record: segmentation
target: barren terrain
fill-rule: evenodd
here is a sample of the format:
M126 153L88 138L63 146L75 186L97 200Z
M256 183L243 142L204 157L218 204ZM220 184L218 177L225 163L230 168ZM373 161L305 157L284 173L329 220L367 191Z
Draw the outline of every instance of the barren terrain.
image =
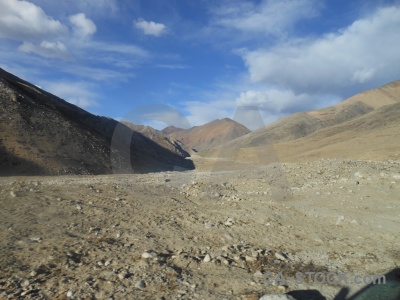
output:
M268 284L264 279L265 272L282 272L286 278L298 272L348 272L352 275L382 274L400 265L400 161L317 160L313 162L260 165L236 162L241 168L230 169L234 162L219 159L226 171L212 167L218 158L204 162L205 158L197 158L195 163L201 167L196 171L124 175L42 177L0 177L0 253L0 298L15 299L257 299L265 294L289 294L298 299L332 299L345 284L334 285L311 283L298 284L290 278L286 283ZM349 283L351 294L364 286Z

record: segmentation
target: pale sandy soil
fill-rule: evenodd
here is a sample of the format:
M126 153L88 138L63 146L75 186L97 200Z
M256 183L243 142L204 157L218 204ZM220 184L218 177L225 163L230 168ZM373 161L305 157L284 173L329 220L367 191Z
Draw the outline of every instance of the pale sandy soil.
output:
M170 299L257 299L265 293L290 293L297 299L331 299L344 285L297 284L289 279L285 286L266 285L262 276L266 272L282 272L286 278L297 272L348 272L352 275L382 274L400 265L400 161L373 162L332 160L323 160L307 163L260 166L237 162L225 161L226 172L212 167L213 162L198 158L197 165L212 171L169 172L144 175L81 176L51 177L0 177L0 269L0 299L67 299L67 295L72 299ZM363 285L349 284L352 293ZM288 258L282 261L276 253L281 253ZM146 250L148 258L141 257Z

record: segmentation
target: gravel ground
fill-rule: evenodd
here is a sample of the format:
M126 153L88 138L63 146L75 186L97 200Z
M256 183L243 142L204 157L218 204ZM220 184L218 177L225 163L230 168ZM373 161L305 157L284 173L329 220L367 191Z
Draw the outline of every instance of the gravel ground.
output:
M351 279L356 275L380 275L400 265L400 161L369 162L331 159L299 164L252 165L239 170L211 172L170 172L136 175L36 177L0 177L0 198L2 209L0 213L0 298L9 299L258 299L274 299L267 295L280 294L282 299L313 299L333 299L341 288L348 285L351 294L365 286L353 282L333 284L310 282L305 274L303 283L294 281L295 272L345 273ZM281 273L286 281L269 282Z

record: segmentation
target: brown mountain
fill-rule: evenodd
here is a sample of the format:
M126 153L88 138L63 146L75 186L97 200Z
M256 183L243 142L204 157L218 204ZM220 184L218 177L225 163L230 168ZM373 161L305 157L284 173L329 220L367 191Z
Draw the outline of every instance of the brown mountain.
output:
M137 132L141 133L146 137L152 140L162 147L172 152L184 157L188 157L191 155L183 149L181 143L177 140L171 137L169 137L161 131L155 129L149 126L140 125L129 123L131 122L122 121L121 123L132 129Z
M172 151L161 146L144 135L110 118L93 115L1 69L0 71L0 175L9 175L104 174L115 172L149 172L178 169L178 168L193 169L193 163L186 159L186 155L179 151Z
M400 81L396 81L379 88L366 91L356 95L334 106L318 110L302 112L296 113L280 119L260 129L226 144L226 147L254 147L285 142L290 141L307 136L324 128L337 125L370 113L371 112L386 105L396 104L400 102Z
M167 135L173 134L172 133L180 131L184 131L186 129L176 127L174 126L169 126L160 131L164 134Z
M282 161L304 161L322 158L336 158L370 160L378 160L393 159L400 160L400 102L383 106L365 115L340 124L322 129L306 137L291 141L278 144L274 146L279 156Z
M168 136L179 140L184 146L188 150L198 151L217 147L227 142L249 133L251 131L241 124L228 118L219 119L200 126L195 126L189 129L183 129L173 130Z

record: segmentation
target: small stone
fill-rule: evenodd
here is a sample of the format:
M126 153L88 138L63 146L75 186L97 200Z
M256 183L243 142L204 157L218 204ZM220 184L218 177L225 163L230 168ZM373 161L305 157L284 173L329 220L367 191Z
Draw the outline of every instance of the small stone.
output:
M255 257L249 256L245 256L246 263L247 262L255 262L257 259Z
M79 205L77 205L76 208L78 210L82 210L82 207Z
M30 285L30 281L28 280L24 280L21 284L22 287L25 288L29 286Z
M10 192L11 197L14 197L12 198L16 197L16 193L13 191Z
M107 260L104 264L104 266L106 266L110 265L112 260L110 259L111 260Z
M341 215L342 216L339 216L337 220L336 225L338 225L343 221L345 220L345 216Z
M146 284L143 280L139 280L135 285L136 288L142 289L146 288Z
M276 252L278 253L275 253L275 257L280 260L283 261L287 261L287 257L284 253L280 252Z
M286 285L279 285L278 287L278 291L279 290L283 292L286 292L288 290L288 286Z
M128 277L128 273L125 271L123 272L122 272L118 274L118 278L122 280Z
M364 177L360 172L356 172L355 171L354 176L360 178L364 178Z
M142 255L142 258L146 259L155 258L157 257L157 253L153 252L146 252L148 251L144 252Z
M350 223L354 225L358 225L358 224L357 220L352 220Z
M232 226L234 222L232 218L228 218L226 222L223 224L227 226Z
M208 254L207 253L203 260L205 262L210 262L211 260L211 256Z
M211 223L207 222L204 224L204 228L208 229L212 228L213 225Z
M73 291L69 290L67 293L67 297L70 298L72 298L74 295Z
M40 243L43 239L41 238L43 237L32 237L31 239L32 241Z

